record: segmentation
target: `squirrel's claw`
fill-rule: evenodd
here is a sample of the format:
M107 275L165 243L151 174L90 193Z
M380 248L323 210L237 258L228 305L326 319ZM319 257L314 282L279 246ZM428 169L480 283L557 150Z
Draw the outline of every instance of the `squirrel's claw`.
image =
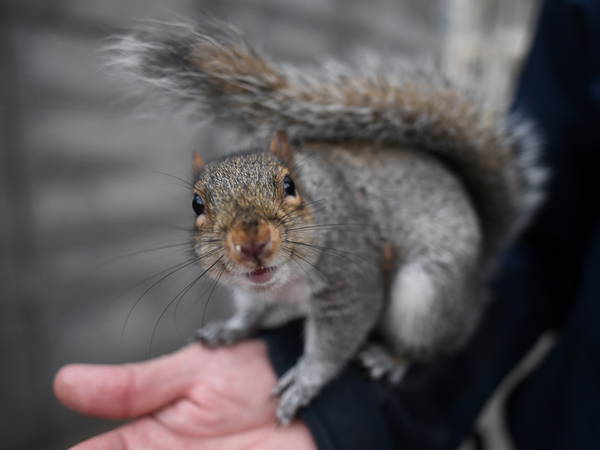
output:
M407 369L407 362L404 360L389 353L387 349L375 343L370 343L358 353L357 358L361 365L368 371L371 378L376 379L386 378L392 384L398 384L403 378Z
M298 410L309 403L316 395L322 386L311 385L305 384L298 380L294 380L285 390L281 395L281 398L276 413L278 421L282 425L288 425L292 421Z
M209 347L225 346L233 344L248 336L248 330L238 327L232 326L226 321L224 322L212 322L198 329L194 334L194 339Z
M271 395L279 395L280 399L276 414L278 421L281 425L289 425L298 411L309 403L318 393L322 387L328 380L319 370L311 370L311 366L306 363L302 360L290 369L282 376L273 390Z
M298 366L294 366L288 370L282 377L280 377L275 387L271 390L271 397L280 396L294 380L296 375L297 367Z

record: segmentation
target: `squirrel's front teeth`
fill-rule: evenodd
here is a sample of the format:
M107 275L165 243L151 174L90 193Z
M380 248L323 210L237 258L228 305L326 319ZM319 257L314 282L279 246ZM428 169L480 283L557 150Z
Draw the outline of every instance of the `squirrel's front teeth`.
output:
M260 284L266 283L272 279L274 271L277 268L273 267L262 267L246 274L249 279L255 283Z

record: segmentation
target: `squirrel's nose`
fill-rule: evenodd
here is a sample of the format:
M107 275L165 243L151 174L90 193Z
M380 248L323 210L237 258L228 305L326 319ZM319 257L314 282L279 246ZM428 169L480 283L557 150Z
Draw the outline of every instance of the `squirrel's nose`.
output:
M239 245L239 250L243 255L249 259L256 259L260 257L264 252L265 248L269 242L269 240L259 242L253 241L249 242L240 246Z
M280 245L280 234L276 227L267 222L259 222L250 224L240 223L233 227L229 232L227 238L227 245L229 252L229 256L235 261L241 264L248 265L264 264L276 253Z

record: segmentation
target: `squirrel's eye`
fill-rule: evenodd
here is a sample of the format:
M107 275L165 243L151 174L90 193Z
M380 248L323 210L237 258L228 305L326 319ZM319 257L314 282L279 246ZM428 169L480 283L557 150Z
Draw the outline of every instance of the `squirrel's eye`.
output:
M289 175L286 175L283 180L283 185L284 191L286 196L296 196L296 192L295 185L293 181Z
M197 194L195 194L193 200L193 208L195 212L198 216L204 214L204 203L201 197Z

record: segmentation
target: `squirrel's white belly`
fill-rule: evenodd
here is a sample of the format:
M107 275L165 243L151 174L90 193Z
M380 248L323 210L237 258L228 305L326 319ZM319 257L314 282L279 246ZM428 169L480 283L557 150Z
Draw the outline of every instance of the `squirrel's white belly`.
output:
M262 302L266 308L266 312L261 322L262 327L276 327L292 320L304 317L308 315L310 301L313 291L310 283L304 279L300 279L289 283L279 289L271 289L263 291L257 291L235 290L234 296L236 307L242 309L245 302Z
M266 300L270 307L268 312L265 316L262 323L266 327L273 327L280 326L288 321L307 316L309 309L309 303L313 291L307 280L302 280L291 282L283 289L274 290L270 292Z

